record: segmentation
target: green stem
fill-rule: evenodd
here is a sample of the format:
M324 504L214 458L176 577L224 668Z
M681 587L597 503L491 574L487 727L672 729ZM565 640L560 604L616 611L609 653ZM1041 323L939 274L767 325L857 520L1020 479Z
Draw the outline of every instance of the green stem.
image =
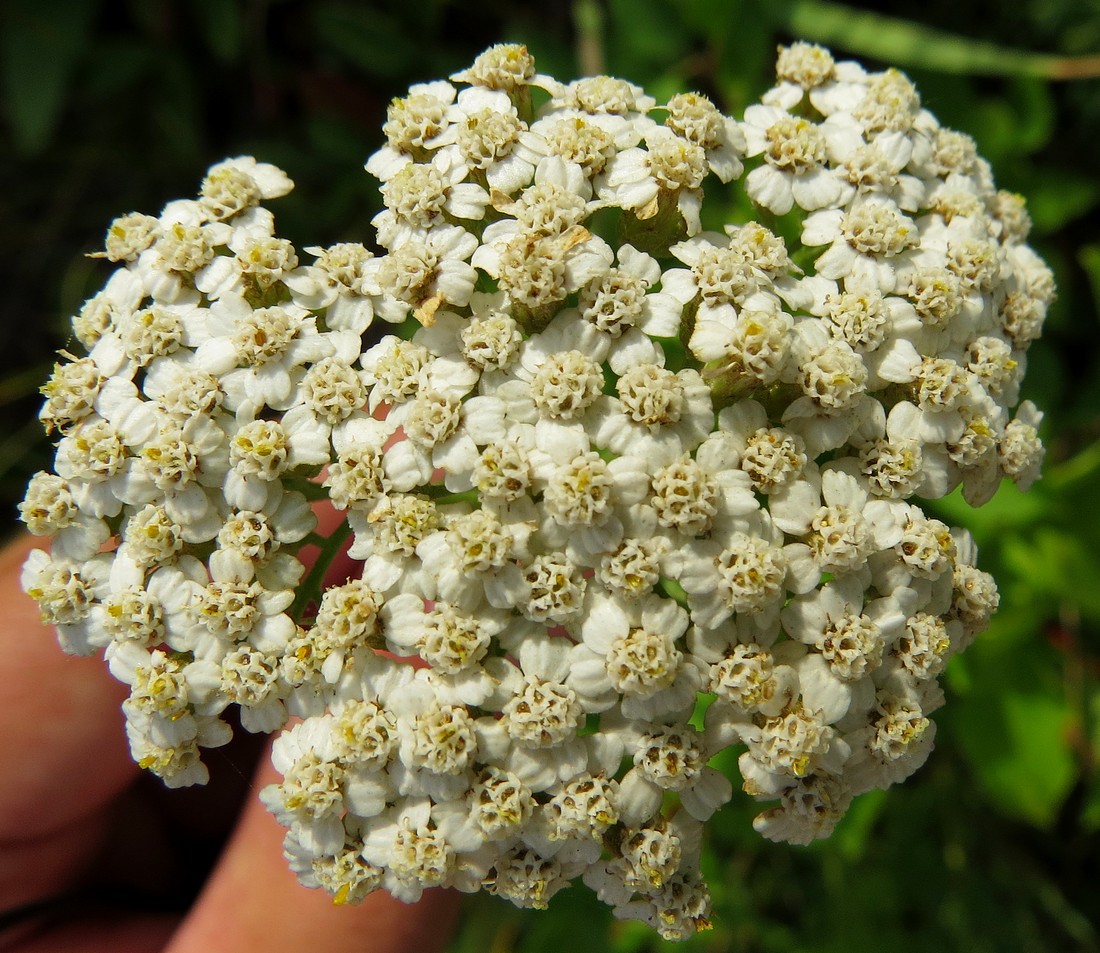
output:
M531 87L526 85L522 85L511 94L511 98L515 107L516 107L519 118L528 124L534 121L535 116L535 112L531 96Z
M308 500L313 501L329 499L328 490L321 484L317 483L310 479L292 474L284 474L282 478L284 486L301 493Z
M1031 76L1051 80L1083 79L1100 75L1100 55L1059 56L1006 47L923 25L904 18L855 9L847 4L822 0L796 0L781 6L780 19L789 34L806 40L842 48L850 52L908 67L967 75Z
M575 0L573 7L573 18L577 33L576 52L581 75L596 76L605 73L602 11L597 0Z
M619 239L621 243L628 243L640 250L660 258L669 256L671 246L687 238L687 227L678 207L676 191L661 190L658 195L658 206L656 214L641 220L634 211L624 212L619 221Z
M658 587L667 596L684 608L688 608L688 597L687 593L684 589L676 580L669 578L661 577L658 582Z
M745 375L736 367L719 368L708 365L704 368L703 376L710 386L713 405L716 410L721 410L752 394L760 385L755 378Z
M524 333L528 335L533 335L543 331L562 306L562 299L557 299L532 309L521 302L513 302L511 314Z
M467 503L476 508L481 503L477 488L459 492L450 492L441 484L433 484L425 487L421 491L437 505L448 505L462 503Z
M320 551L306 578L299 588L289 615L300 624L302 613L312 603L319 604L325 576L335 557L341 552L344 543L351 534L351 527L345 519L337 526L329 537L321 539L319 543Z

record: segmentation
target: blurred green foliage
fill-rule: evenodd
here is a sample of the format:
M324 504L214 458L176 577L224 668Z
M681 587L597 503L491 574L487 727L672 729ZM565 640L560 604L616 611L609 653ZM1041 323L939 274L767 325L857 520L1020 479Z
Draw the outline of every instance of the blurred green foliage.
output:
M0 363L0 403L9 422L0 435L0 497L8 529L28 475L50 462L37 420L37 389L67 337L67 319L104 279L102 265L88 259L113 216L132 209L155 213L167 199L194 194L207 164L247 152L287 168L299 188L276 206L281 233L302 245L364 238L380 200L361 163L379 145L386 103L413 82L446 76L494 41L527 42L544 70L563 79L596 69L638 81L659 98L694 87L737 112L768 86L777 43L799 38L828 43L838 55L905 69L941 122L974 135L1002 187L1026 194L1035 224L1032 241L1056 270L1060 290L1043 339L1032 348L1025 394L1048 413L1043 432L1050 450L1046 478L1024 496L1008 485L981 511L952 498L936 504L941 517L971 527L1003 594L996 623L949 671L949 704L938 716L938 749L925 769L900 788L861 799L830 841L801 849L764 843L750 828L755 806L742 796L714 820L705 862L715 894L715 929L690 941L684 949L746 953L1100 951L1100 508L1100 232L1096 227L1100 190L1100 0L926 1L923 5L802 0L544 0L532 8L500 0L361 3L350 0L4 0L0 48L0 174L6 184L0 203ZM451 953L638 952L666 946L637 925L616 924L584 889L559 894L546 914L524 913L485 896L472 900Z

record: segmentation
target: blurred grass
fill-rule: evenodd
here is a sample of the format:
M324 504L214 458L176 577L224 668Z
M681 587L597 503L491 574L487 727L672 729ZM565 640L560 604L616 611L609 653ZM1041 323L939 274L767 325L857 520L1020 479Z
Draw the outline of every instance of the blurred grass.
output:
M102 265L87 259L113 216L132 209L155 213L167 199L193 194L207 165L227 155L251 153L288 169L299 188L275 207L281 233L301 245L363 238L379 198L361 163L379 144L386 103L412 82L446 76L494 41L528 42L543 70L565 79L596 68L637 81L659 98L694 87L736 112L768 86L776 45L797 38L826 42L839 54L906 69L943 123L973 134L1002 187L1027 195L1035 224L1032 241L1056 270L1060 290L1043 338L1031 349L1025 394L1047 412L1048 477L1024 496L1008 486L982 511L948 498L937 507L943 517L972 527L1004 598L995 624L949 672L949 704L938 716L938 749L925 769L900 788L861 800L830 841L803 850L764 843L750 828L755 806L740 796L715 822L705 863L716 892L716 927L684 948L745 953L935 951L1059 953L1100 950L1100 783L1100 352L1098 348L1100 143L1100 2L1093 0L954 1L864 3L782 0L766 4L717 0L545 0L533 8L500 0L355 3L350 0L49 0L6 0L0 50L1 173L7 185L0 203L0 408L7 422L0 440L0 496L7 530L29 474L49 464L50 450L34 418L53 350L68 343L67 319L103 280ZM617 923L582 889L561 893L545 915L520 912L487 896L472 899L451 953L655 950L666 946L643 929Z

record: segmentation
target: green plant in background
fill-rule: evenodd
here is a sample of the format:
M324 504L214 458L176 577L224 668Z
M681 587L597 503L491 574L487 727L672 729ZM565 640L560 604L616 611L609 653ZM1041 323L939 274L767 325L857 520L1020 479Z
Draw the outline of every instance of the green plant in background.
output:
M1028 194L1036 244L1058 274L1059 294L1043 337L1032 349L1025 393L1048 413L1043 435L1051 449L1046 476L1025 498L1007 488L975 514L953 498L938 504L940 518L972 526L986 567L999 579L1003 606L992 627L948 673L953 703L941 714L937 758L904 788L861 802L826 845L807 849L761 847L736 811L721 815L702 863L715 892L719 926L697 943L709 949L1096 949L1088 884L1096 876L1097 607L1090 594L1100 574L1096 543L1097 389L1094 304L1100 284L1100 252L1089 224L1099 188L1088 146L1097 133L1096 82L1052 83L1094 69L1098 14L1078 4L1024 4L996 21L949 6L933 33L833 4L624 3L595 7L603 30L585 33L585 70L602 69L641 83L659 97L698 87L730 111L740 110L764 88L776 41L797 38L826 41L848 53L876 56L907 70L943 123L973 133L1003 187ZM72 313L101 279L73 249L121 208L151 208L188 189L194 167L221 154L250 151L290 169L300 188L278 219L290 237L329 241L360 235L372 210L369 185L343 173L379 145L370 139L388 100L409 84L455 70L496 35L531 41L548 73L575 75L567 24L540 34L518 14L492 8L459 31L451 3L422 5L415 14L336 3L205 5L89 12L82 28L96 40L88 45L42 35L28 3L4 39L7 116L15 141L34 164L9 153L4 160L29 187L24 210L14 195L2 234L26 236L13 222L35 222L32 235L4 258L28 278L6 287L6 309L27 315ZM566 891L540 920L512 914L495 904L472 908L458 947L544 950L562 943L576 917L601 918L576 891ZM0 446L10 500L46 458L33 426ZM3 378L9 401L34 389L63 334L20 357L38 362L35 371ZM591 948L642 949L650 943L644 934L610 924L611 935L592 930ZM60 62L39 98L25 94L37 62ZM291 69L285 53L302 51L284 28L289 21L309 23L308 42ZM1050 51L1041 57L1010 54L1021 35ZM100 104L125 100L128 90L140 109L109 115ZM149 142L171 143L162 162L144 163ZM248 90L212 108L214 90ZM210 51L216 65L206 73L191 66ZM41 288L57 286L62 300L43 303ZM131 170L148 164L149 178L136 183ZM51 51L52 57L27 56L27 48Z

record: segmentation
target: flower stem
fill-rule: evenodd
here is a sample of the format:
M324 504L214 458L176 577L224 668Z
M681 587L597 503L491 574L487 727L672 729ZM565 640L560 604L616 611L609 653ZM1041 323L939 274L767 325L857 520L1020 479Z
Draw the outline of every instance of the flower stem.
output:
M321 539L319 544L320 551L306 578L299 588L289 615L297 622L301 624L303 612L311 605L319 604L325 576L334 559L341 551L351 532L350 524L345 519L333 531L329 537Z

